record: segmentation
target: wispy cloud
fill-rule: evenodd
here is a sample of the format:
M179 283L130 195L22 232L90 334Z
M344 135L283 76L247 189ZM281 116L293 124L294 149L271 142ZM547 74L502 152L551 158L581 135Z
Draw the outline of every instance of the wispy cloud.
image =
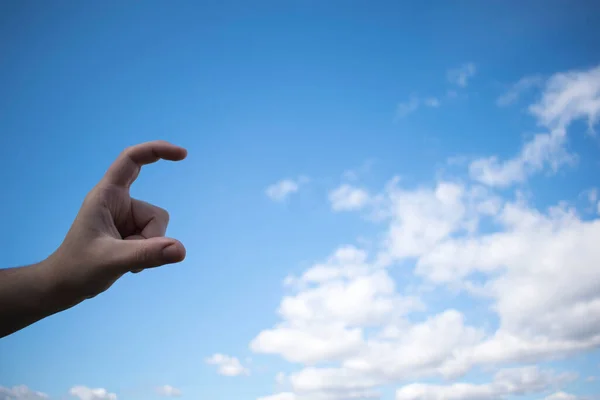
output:
M540 101L530 106L529 110L538 120L539 125L553 129L566 129L573 120L580 119L587 120L590 131L600 118L600 66L587 70L578 70L557 74L551 77L546 81Z
M367 205L370 199L369 193L365 190L348 184L344 184L329 192L329 200L334 211L347 211L360 209Z
M345 170L342 176L344 180L351 181L355 181L362 177L370 172L376 162L376 159L367 159L361 164L357 167L350 169Z
M553 172L563 165L575 163L576 157L568 152L565 147L566 135L564 130L555 130L549 133L536 134L531 140L524 145L518 155L511 159L502 161L496 156L477 159L471 162L469 169L472 178L486 185L504 187L523 182L531 175L547 166L551 166Z
M182 394L181 390L170 385L164 385L156 388L156 392L161 396L168 397L178 397L182 395Z
M303 176L296 179L287 178L279 181L267 187L265 192L268 197L272 200L277 202L281 202L286 200L289 196L299 191L302 185L308 182L310 180L306 177Z
M415 113L420 107L435 108L441 107L442 103L439 96L425 96L423 97L412 94L408 100L398 103L396 109L396 118L399 119L404 118L411 114ZM475 63L464 63L461 67L453 69L447 71L447 78L449 82L462 88L466 87L470 79L475 75L476 71ZM445 96L448 100L458 97L458 92L453 89L447 89Z
M460 87L467 87L469 81L476 73L476 67L474 63L466 63L459 67L448 70L447 75L448 81L452 84L456 85Z
M431 96L425 98L421 98L415 95L413 95L406 101L398 104L396 110L396 118L403 118L417 111L420 107L424 106L430 108L438 108L441 104L440 100L436 97Z
M547 132L537 134L529 141L525 143L517 156L511 159L502 161L494 156L478 159L472 162L470 166L470 172L473 179L490 186L508 186L512 184L525 181L528 176L549 166L555 171L562 165L571 164L576 160L575 156L569 153L566 148L568 126L576 119L586 119L591 131L600 116L600 66L589 70L581 70L555 74L542 84L543 89L540 99L529 107L529 111L536 119L538 125Z
M239 360L235 357L230 356L221 354L215 354L205 360L207 364L214 365L218 366L217 372L221 375L228 376L232 376L249 375L250 373L249 369L243 366Z
M402 102L397 105L396 114L398 118L403 118L410 114L414 112L418 109L420 104L420 100L415 96L411 96L411 97L408 101Z
M543 84L543 79L541 75L534 75L532 76L527 76L522 78L517 82L512 85L504 94L499 97L496 102L498 106L503 107L507 106L516 102L522 94L534 88L539 87Z

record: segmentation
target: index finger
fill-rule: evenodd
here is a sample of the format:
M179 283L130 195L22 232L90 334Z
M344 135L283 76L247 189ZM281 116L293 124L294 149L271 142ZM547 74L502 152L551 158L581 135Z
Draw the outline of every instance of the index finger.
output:
M108 169L103 179L104 182L118 186L129 187L135 180L139 174L142 166L153 163L161 159L173 161L179 161L184 159L187 155L187 150L181 147L165 141L153 141L135 145L124 150Z

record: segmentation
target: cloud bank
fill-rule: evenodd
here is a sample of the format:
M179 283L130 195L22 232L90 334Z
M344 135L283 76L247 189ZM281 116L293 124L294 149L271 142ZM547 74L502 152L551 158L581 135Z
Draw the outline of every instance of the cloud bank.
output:
M500 398L512 395L537 394L548 399L576 399L561 388L576 377L543 368L538 364L600 347L600 246L600 218L584 218L579 210L564 201L542 210L525 200L515 185L524 185L535 173L556 171L577 160L566 147L572 124L579 119L586 122L591 132L600 115L600 68L558 73L539 83L540 91L537 100L528 107L541 132L525 141L515 157L503 160L494 155L472 160L466 174L416 187L407 187L392 179L378 194L347 183L329 192L332 211L358 211L362 216L375 214L382 230L374 250L343 243L327 257L287 282L291 284L277 311L279 322L258 333L249 346L256 353L275 356L300 367L286 377L286 390L261 400L335 400L380 398L382 385L397 385L396 400L460 399L465 400ZM451 294L465 296L469 302L442 309L430 309L430 299ZM459 379L476 368L496 371L489 383L462 383ZM476 69L467 65L448 74L450 82L465 88ZM485 318L468 316L472 304L485 305ZM447 384L409 383L423 379L457 380Z

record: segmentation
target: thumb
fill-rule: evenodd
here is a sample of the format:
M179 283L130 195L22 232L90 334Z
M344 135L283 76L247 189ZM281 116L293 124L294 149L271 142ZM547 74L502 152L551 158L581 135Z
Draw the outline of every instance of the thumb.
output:
M184 246L178 241L172 238L158 237L143 239L124 240L120 241L119 249L115 253L119 264L129 271L137 271L182 261L185 257L186 252Z

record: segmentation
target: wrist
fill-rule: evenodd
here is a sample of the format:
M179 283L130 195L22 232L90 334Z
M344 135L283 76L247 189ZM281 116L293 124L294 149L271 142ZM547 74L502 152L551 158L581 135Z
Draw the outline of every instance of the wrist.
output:
M37 270L33 273L36 274L36 278L40 283L41 306L44 312L50 315L69 308L81 302L83 298L80 299L76 292L61 271L64 267L56 254L52 254L51 256L34 266Z
M27 266L0 270L0 337L4 337L37 321L55 313L70 307L78 302L66 292L62 290L60 280L56 279L59 275L54 272L53 258Z

